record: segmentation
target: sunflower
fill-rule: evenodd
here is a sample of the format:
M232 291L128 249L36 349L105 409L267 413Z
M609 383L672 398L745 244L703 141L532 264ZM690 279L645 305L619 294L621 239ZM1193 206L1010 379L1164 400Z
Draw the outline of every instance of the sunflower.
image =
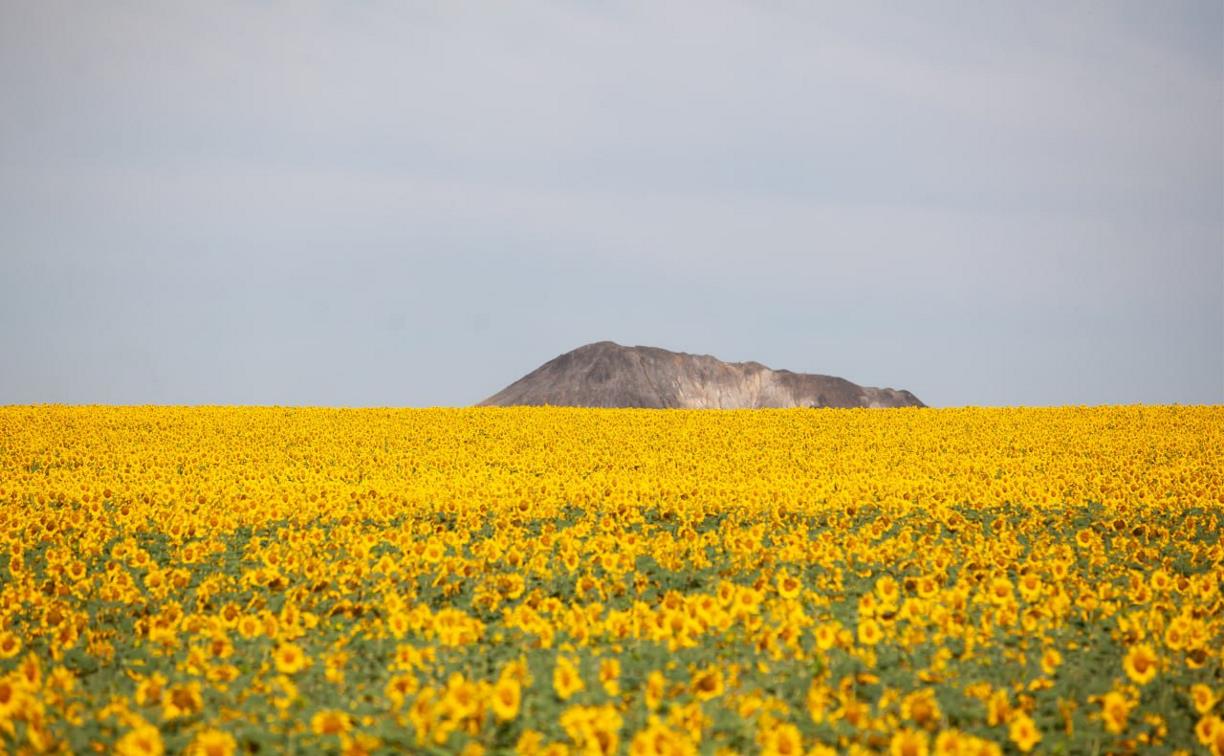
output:
M644 696L647 707L652 711L657 710L661 704L665 691L666 680L663 674L658 670L654 670L647 676L645 693Z
M898 601L900 587L896 579L888 575L884 575L877 580L874 587L877 595L881 603L886 606L892 606Z
M1165 644L1169 649L1177 651L1185 648L1191 628L1191 623L1187 618L1179 616L1171 621L1165 630L1164 637Z
M22 647L21 639L13 633L9 631L4 631L0 633L0 658L5 659L12 658L18 654Z
M466 680L462 674L457 672L452 674L448 680L444 697L441 704L442 710L448 713L449 717L455 721L462 720L476 715L480 708L481 703L478 697L478 687L470 681Z
M1147 684L1155 677L1159 660L1150 644L1146 643L1140 643L1130 648L1123 661L1123 667L1128 677L1133 681L1142 685Z
M903 717L924 728L936 727L943 716L934 690L929 687L909 694L903 699L901 709Z
M167 678L159 672L154 673L138 682L135 696L135 700L138 705L158 705L161 701L163 692L168 682Z
M115 753L119 756L161 756L164 752L164 745L160 731L154 725L142 724L124 735L115 745Z
M403 705L408 696L415 694L421 685L415 675L409 674L401 674L392 677L385 687L384 694L393 705L397 709Z
M824 623L818 626L815 631L814 634L817 645L821 650L830 650L837 643L837 639L839 627L835 624Z
M620 694L620 685L619 680L621 673L621 664L618 658L608 658L601 661L599 667L599 679L606 692L610 696L616 696Z
M187 752L188 756L230 756L237 752L237 743L233 736L226 732L216 729L208 729L199 733L188 747Z
M1199 719L1195 727L1195 734L1200 744L1210 747L1217 733L1224 729L1224 721L1214 715L1205 715Z
M350 715L341 711L329 709L318 712L311 717L311 731L317 735L342 735L347 733L352 729L353 723Z
M5 721L19 708L22 702L22 696L21 689L12 676L0 678L0 721Z
M276 668L280 673L289 675L296 674L309 666L309 660L302 648L294 643L282 643L274 652L274 659Z
M1102 716L1106 728L1110 733L1119 734L1125 731L1127 727L1127 722L1132 705L1123 694L1112 691L1103 696L1101 700Z
M989 600L996 605L1010 604L1014 599L1013 592L1014 588L1010 580L1004 576L1000 576L991 580L988 591Z
M803 585L801 580L796 577L789 575L784 569L776 578L777 589L780 596L785 599L792 600L798 598Z
M510 721L517 717L521 702L521 686L516 678L503 675L493 688L491 703L493 711L499 721Z
M873 646L881 641L883 634L878 623L872 619L865 619L858 624L858 640L862 645Z
M1009 726L1009 737L1022 752L1026 753L1032 750L1041 739L1041 734L1032 719L1025 714L1019 713L1012 721Z
M818 678L810 684L806 698L807 709L810 717L817 724L822 724L827 716L832 697L832 690Z
M247 614L241 617L237 622L237 630L240 636L245 639L252 639L261 635L264 629L263 623L257 616Z
M708 701L721 695L725 691L722 670L716 667L708 667L693 677L692 689L695 696L702 701Z
M889 756L927 756L930 752L928 733L922 730L915 730L906 728L895 732L889 742Z
M687 734L667 726L656 717L652 716L646 728L636 734L631 741L629 750L630 756L695 756L698 752L695 744Z
M188 717L202 710L203 702L200 683L194 682L184 685L178 685L168 689L162 698L163 710L163 718L169 720L181 717Z
M1191 700L1197 713L1204 715L1208 713L1214 706L1218 699L1208 685L1201 683L1197 683L1191 686L1190 691Z
M1045 649L1042 654L1040 663L1043 673L1049 676L1053 676L1063 661L1063 657L1057 649L1051 647Z
M567 657L561 657L557 661L554 671L553 679L554 689L558 697L563 701L567 700L576 693L584 689L584 683L573 660Z
M762 756L800 756L803 752L802 736L795 725L787 723L778 725L765 735L761 752Z

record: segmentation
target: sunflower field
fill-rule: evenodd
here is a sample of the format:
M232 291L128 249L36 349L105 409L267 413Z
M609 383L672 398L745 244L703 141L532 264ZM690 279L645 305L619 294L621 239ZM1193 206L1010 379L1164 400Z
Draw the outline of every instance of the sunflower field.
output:
M0 408L0 751L147 754L273 753L772 754L1224 753L1224 408L1175 406L1025 409L656 411L547 408L392 410L245 408L11 406Z

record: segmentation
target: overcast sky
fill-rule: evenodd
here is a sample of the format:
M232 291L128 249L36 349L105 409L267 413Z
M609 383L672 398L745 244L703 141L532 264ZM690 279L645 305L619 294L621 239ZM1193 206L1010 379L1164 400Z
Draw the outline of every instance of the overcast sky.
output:
M645 344L909 389L930 404L1224 403L1224 4L1163 2L739 3L60 2L0 0L0 402L469 405L558 354L593 340Z

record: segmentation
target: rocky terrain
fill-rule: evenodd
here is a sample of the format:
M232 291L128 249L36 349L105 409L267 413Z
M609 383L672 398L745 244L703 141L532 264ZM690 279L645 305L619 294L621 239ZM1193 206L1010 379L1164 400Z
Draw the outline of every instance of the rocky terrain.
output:
M863 387L842 378L772 369L755 362L728 363L707 355L696 355L643 346L625 347L607 340L583 346L558 356L479 404L485 406L547 405L560 406L664 408L783 408L796 407L881 408L925 405L908 390Z

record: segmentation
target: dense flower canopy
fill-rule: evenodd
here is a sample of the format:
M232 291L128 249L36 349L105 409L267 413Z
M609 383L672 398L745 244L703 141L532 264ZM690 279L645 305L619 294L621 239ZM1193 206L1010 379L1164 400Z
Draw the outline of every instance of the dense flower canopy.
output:
M383 409L0 407L0 740L8 750L228 753L243 749L631 754L889 752L897 753L1124 752L1150 748L1224 751L1224 597L1224 407L1137 407L1044 409L692 411L537 409L389 410Z

